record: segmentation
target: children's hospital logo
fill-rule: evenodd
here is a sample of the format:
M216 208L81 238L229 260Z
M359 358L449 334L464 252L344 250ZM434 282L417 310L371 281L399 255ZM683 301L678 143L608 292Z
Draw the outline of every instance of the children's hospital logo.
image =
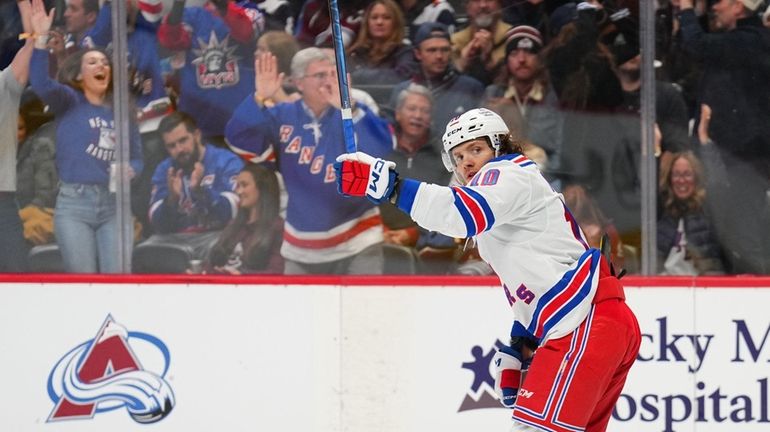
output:
M494 389L494 379L492 373L493 367L492 360L497 350L503 347L505 344L497 339L493 346L485 351L481 346L476 345L470 350L474 360L462 364L462 368L467 369L473 372L474 376L470 390L466 394L457 412L486 408L503 408L496 395Z
M54 407L47 421L51 422L64 420L89 419L100 413L125 408L134 421L145 424L160 421L170 413L175 404L174 393L165 378L168 371L170 360L169 350L161 340L149 334L129 331L108 315L95 337L78 345L57 361L48 378L47 388Z

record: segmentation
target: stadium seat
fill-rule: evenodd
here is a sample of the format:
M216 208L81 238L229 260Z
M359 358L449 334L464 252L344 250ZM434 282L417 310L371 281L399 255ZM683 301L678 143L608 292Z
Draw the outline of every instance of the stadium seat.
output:
M413 248L391 244L383 244L383 251L385 264L383 274L417 274L418 260L416 252Z
M28 255L29 271L35 273L63 273L64 269L63 260L58 245L54 243L50 244L42 245L32 247Z
M180 244L145 242L135 246L132 256L132 269L133 273L150 273L154 274L163 273L185 273L190 266L190 261L194 256L192 246Z

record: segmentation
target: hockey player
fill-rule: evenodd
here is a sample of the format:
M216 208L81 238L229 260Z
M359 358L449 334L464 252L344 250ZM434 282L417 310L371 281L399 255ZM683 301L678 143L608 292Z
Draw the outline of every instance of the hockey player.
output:
M498 351L493 361L496 369L495 388L504 406L513 408L513 431L604 431L640 345L640 331L635 317L624 301L623 288L598 250L588 247L583 234L563 202L561 195L553 191L534 163L524 156L500 116L480 107L453 118L443 134L444 164L465 186L445 187L397 177L395 164L360 152L340 155L336 166L338 187L344 195L363 196L376 203L391 201L425 228L455 237L475 238L481 257L488 262L498 275L514 317L510 345ZM531 361L526 378L520 385L522 364ZM538 349L532 358L532 348Z

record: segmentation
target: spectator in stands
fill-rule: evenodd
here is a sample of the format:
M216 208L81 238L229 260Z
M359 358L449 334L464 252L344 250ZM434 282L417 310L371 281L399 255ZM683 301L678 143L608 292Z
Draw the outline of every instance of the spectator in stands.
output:
M493 84L486 88L484 105L501 115L511 130L519 131L520 139L525 139L546 151L548 170L558 171L563 137L563 115L560 111L558 99L547 77L546 70L539 55L544 43L538 30L529 26L516 26L509 32L506 45L506 66ZM545 172L545 166L539 163L539 168Z
M430 130L433 100L431 90L421 85L412 83L401 91L397 99L395 115L395 124L397 143L396 149L389 159L400 163L411 176L430 183L445 185L450 181L450 174L440 166L441 156L432 143L441 139Z
M239 206L237 216L225 227L218 240L209 252L205 267L207 273L239 274L252 273L260 273L283 274L283 259L280 254L280 249L283 239L283 220L279 215L279 186L275 172L265 167L249 163L238 175L235 191L239 198Z
M666 159L673 153L685 151L690 148L688 133L688 118L687 109L681 93L677 87L669 83L661 81L655 81L655 99L656 103L655 112L656 126L660 129L661 139L661 158ZM614 45L612 49L617 65L616 71L623 90L623 102L619 111L634 115L637 119L641 109L641 57L637 48L619 48L623 45ZM635 127L628 131L639 137L639 125L635 122Z
M556 2L540 0L528 0L526 1L514 2L506 4L502 11L501 20L514 26L525 25L536 28L544 37L547 44L550 35L549 16L562 2Z
M641 124L641 57L638 45L634 42L628 42L626 38L618 38L610 47L616 66L615 70L622 89L622 103L617 109L615 130L620 136L620 143L617 147L623 149L623 154L632 156L622 159L628 163L621 171L627 174L613 176L616 182L626 191L634 191L628 197L641 201L641 195L637 199L636 192L641 190L639 182L642 156L641 151L642 147L640 130ZM688 115L686 106L680 90L675 85L656 79L654 88L655 96L655 141L654 154L657 159L658 166L668 164L668 160L674 153L688 150L691 146L688 135Z
M369 5L364 14L361 28L355 41L347 50L349 55L348 65L352 81L356 87L362 87L375 96L375 100L380 104L387 103L390 92L395 84L411 77L415 70L416 66L411 45L405 42L405 24L403 16L399 7L394 0L376 0Z
M160 60L157 49L158 41L156 34L158 22L161 18L162 4L159 0L126 0L128 60L130 76L129 80L131 92L136 99L135 103L137 108L141 110L152 102L167 97L160 67ZM96 21L92 27L85 32L82 44L87 47L107 47L111 45L112 39L112 0L106 0L99 12Z
M418 28L425 23L439 23L444 24L450 34L454 32L456 23L455 11L451 3L447 0L398 0L400 5L407 25L407 35L414 45L415 38Z
M41 0L35 0L32 5L32 28L35 35L35 49L32 56L30 80L33 89L44 102L49 105L57 120L56 141L56 166L61 182L56 203L54 222L57 242L61 250L65 268L69 272L91 272L114 273L120 271L117 251L118 239L116 201L114 193L109 186L111 176L118 176L118 170L111 168L117 148L112 107L112 67L109 56L99 49L85 49L69 56L59 69L59 83L48 77L48 53L45 40L53 19L53 12L47 14ZM137 126L132 122L130 126L130 148L130 167L125 167L131 177L141 172L143 165L140 139Z
M296 20L301 5L300 2L284 0L254 0L253 2L256 7L263 15L265 22L264 27L265 31L278 31L290 34L294 31Z
M158 128L169 157L158 165L153 176L153 190L150 207L150 218L154 231L161 234L180 233L197 234L221 229L237 214L238 198L234 191L236 186L236 178L244 163L234 154L228 150L219 148L203 140L202 133L191 116L182 112L175 112L162 119Z
M770 108L770 62L770 30L762 26L761 20L756 11L762 2L758 0L722 0L712 5L716 26L721 32L704 33L694 14L692 0L681 0L680 23L684 49L698 61L702 62L703 76L700 85L700 100L710 106L713 113L709 128L709 134L721 156L731 185L730 192L719 205L722 210L731 212L730 231L721 239L731 256L733 271L740 273L770 273L770 253L767 248L767 228L770 223L766 215L767 192L770 187L770 123L767 118Z
M299 15L294 35L302 47L314 46L319 47L329 47L333 46L331 19L327 0L306 0L303 5ZM340 19L340 25L344 47L348 47L355 40L360 29L364 6L366 2L362 0L342 0L337 2Z
M700 65L687 52L682 49L681 26L678 19L678 15L680 11L680 4L678 0L666 3L660 3L656 13L656 40L655 55L660 64L656 64L656 77L661 80L673 83L679 88L686 105L689 118L697 117L698 111L696 104L698 97L698 85L702 72ZM704 27L708 27L708 9L707 0L696 0L694 10L696 14L696 19L701 22Z
M22 106L20 110L19 124L25 123L25 133L19 136L19 149L17 159L17 199L20 209L19 213L24 227L24 238L33 245L47 244L54 242L54 224L53 217L59 180L55 165L55 145L56 125L49 114L45 112L42 102L30 92L26 102Z
M286 274L380 274L383 268L381 211L370 203L346 199L337 194L333 166L336 156L346 151L342 134L339 90L333 58L320 49L312 47L298 51L292 62L292 77L302 96L300 100L289 103L274 103L273 99L281 85L275 57L268 54L258 60L256 92L245 99L237 109L227 127L227 140L237 153L254 163L270 163L281 173L288 193L288 204L282 249ZM355 133L359 149L385 156L393 149L393 140L388 123L374 115L367 107L356 104L353 112Z
M67 34L66 39L76 47L80 46L85 34L96 22L99 11L99 0L66 0L66 8L63 15ZM65 48L67 42L65 40Z
M595 3L583 2L578 5L574 18L568 18L565 24L557 27L559 31L544 53L551 81L562 105L570 109L595 111L596 110L614 110L622 101L622 89L613 69L613 60L611 52L600 40L600 29L598 23L603 12ZM561 8L570 8L569 3Z
M300 50L299 45L295 39L291 34L281 31L267 31L258 38L256 49L254 57L256 65L256 62L260 53L272 53L276 58L279 75L282 74L282 85L277 91L276 99L282 101L295 100L301 96L296 92L296 88L289 78L291 74L291 63L293 56Z
M563 185L577 183L589 190L607 217L612 219L625 244L640 248L641 238L641 199L639 130L637 116L621 116L616 113L623 100L623 90L615 71L614 57L605 42L618 38L615 29L619 24L607 16L621 17L604 9L611 2L601 3L593 1L561 5L551 16L552 30L559 30L543 52L544 62L564 115L563 144L559 169ZM624 17L617 20L630 20L628 12ZM612 38L604 33L613 32Z
M452 46L452 57L457 70L476 79L486 85L491 84L505 63L507 33L511 29L511 25L501 21L501 0L467 0L465 3L469 26L453 34L451 38Z
M28 39L14 57L9 67L0 71L0 99L2 103L0 107L0 163L2 167L0 171L0 239L0 272L19 272L26 269L26 247L22 233L22 224L18 213L19 209L16 200L17 179L15 166L17 157L19 104L30 73L30 58L33 50L32 40ZM32 32L30 21L31 12L30 3L26 0L22 0L17 3L25 32Z
M396 148L387 158L399 164L410 178L415 178L431 183L445 185L449 183L450 175L444 168L441 162L441 155L430 142L441 139L432 134L430 128L430 119L432 108L432 96L430 90L418 84L410 84L398 96L395 113ZM407 246L413 246L417 243L418 233L417 225L409 217L392 205L388 203L380 206L384 223L386 227L385 236L385 242Z
M453 117L472 107L478 106L484 91L484 86L476 80L457 72L451 62L451 50L450 35L446 27L439 23L426 23L420 26L415 38L414 53L419 65L419 70L411 79L398 84L392 91L389 106L395 108L398 95L411 83L420 84L430 89L433 95L432 129L436 130L446 123ZM440 141L435 150L441 151Z
M172 57L171 66L178 69L179 83L178 109L191 115L207 140L223 146L224 127L231 116L234 108L244 95L253 93L254 76L252 67L255 33L251 20L244 9L229 0L209 0L199 7L195 6L185 7L185 0L176 0L168 14L164 18L158 30L158 39L161 47L178 52Z
M706 206L706 191L702 164L693 153L689 152L674 153L661 167L659 185L659 194L662 206L662 213L657 223L657 245L658 269L662 274L681 275L723 274L725 270L722 248L717 238L716 230Z

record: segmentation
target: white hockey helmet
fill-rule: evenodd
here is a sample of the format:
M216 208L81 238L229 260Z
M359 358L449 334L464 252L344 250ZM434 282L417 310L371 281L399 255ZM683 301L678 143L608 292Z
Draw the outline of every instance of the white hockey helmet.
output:
M446 168L449 172L453 172L456 166L454 159L451 154L451 150L462 143L482 137L487 137L496 155L498 156L501 142L501 136L509 134L509 129L503 120L497 113L485 108L475 108L455 117L447 124L445 132L442 138L443 145L442 160Z

